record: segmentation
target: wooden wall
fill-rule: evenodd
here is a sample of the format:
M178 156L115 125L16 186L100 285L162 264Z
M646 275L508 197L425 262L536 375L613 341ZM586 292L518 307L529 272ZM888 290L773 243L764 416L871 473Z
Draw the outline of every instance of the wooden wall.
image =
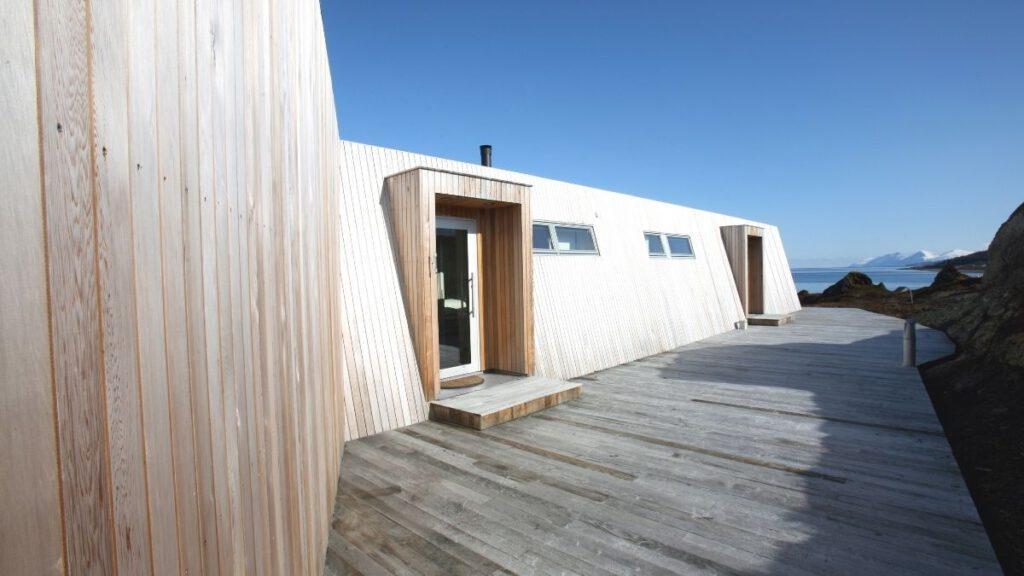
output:
M524 374L534 372L532 275L531 218L531 188L520 183L436 169L418 170L425 189L435 197L435 203L479 208L478 230L482 238L481 295L479 306L482 311L482 355L484 368Z
M533 373L535 368L533 297L532 286L532 258L531 227L529 195L522 202L503 207L482 210L479 217L483 246L481 273L483 281L481 302L484 330L483 352L484 366L488 369L524 374Z
M436 253L435 220L435 204L433 195L422 184L418 171L408 171L388 179L386 184L390 239L389 245L393 248L401 280L402 298L404 303L417 364L423 398L432 398L437 396L439 363L439 336L437 328L437 292L433 258ZM409 380L400 391L407 400L412 394L408 388L418 383ZM396 408L410 405L401 394Z
M481 240L480 301L483 312L481 325L483 368L522 373L531 372L533 363L531 267L529 247L525 244L530 224L529 186L428 169L416 169L389 176L385 181L385 200L390 244L393 248L420 381L426 401L436 398L440 390L436 274L433 258L436 253L436 216L438 212L476 220Z
M531 219L593 224L601 256L532 254L535 372L549 377L570 378L663 351L728 330L744 316L719 230L722 225L751 224L764 229L765 313L780 313L800 309L777 227L684 207L482 166L345 141L340 142L339 168L342 191L342 281L345 328L345 365L349 376L346 407L349 438L356 438L424 420L423 397L404 395L410 379L419 379L395 262L389 251L383 180L389 176L418 166L531 184ZM647 256L643 231L690 234L697 257L692 259L654 259Z
M751 244L749 238L754 237L761 238L765 231L758 227L741 224L722 226L721 231L722 240L744 313L764 313L757 310L758 307L753 305L756 298L760 297L762 304L764 299L763 280L764 270L763 263L764 257L762 244L761 258L754 262L750 253ZM751 276L752 262L761 271L761 278L755 278Z
M3 193L0 199L0 459L0 574L307 574L321 571L345 428L342 386L336 120L319 6L316 1L236 0L42 0L4 5L0 94L6 125L0 136Z

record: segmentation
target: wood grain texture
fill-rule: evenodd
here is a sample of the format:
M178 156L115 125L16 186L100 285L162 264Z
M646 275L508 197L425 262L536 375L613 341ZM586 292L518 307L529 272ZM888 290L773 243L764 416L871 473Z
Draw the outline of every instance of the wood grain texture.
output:
M681 574L1000 574L998 564L917 371L899 367L902 321L858 310L813 308L798 312L792 324L723 333L683 347L588 375L580 398L484 432L429 422L349 442L326 564L339 573ZM953 344L937 330L920 331L923 357L932 359L953 353Z
M748 258L749 243L748 238L752 228L745 225L731 225L721 227L721 233L729 264L743 311L745 314L749 313L749 294L750 286Z
M293 2L222 0L117 0L110 2L39 2L3 14L4 25L18 32L4 37L2 102L18 114L0 140L5 188L0 270L3 274L0 345L4 460L21 464L3 469L0 500L5 506L0 572L7 574L316 574L322 570L345 431L339 273L338 131L319 4L312 0Z
M0 521L0 574L63 574L65 562L62 539L61 511L49 331L49 303L47 297L46 231L41 193L40 128L38 112L35 26L32 2L8 4L0 15L0 54L5 55L0 70L0 108L6 112L5 127L0 133L0 165L5 166L0 176L3 192L0 196L0 339L0 449L0 507L8 521Z
M594 225L600 256L532 254L530 228L522 230L526 258L533 260L528 283L532 283L533 333L524 335L536 374L563 380L654 354L729 330L745 317L720 230L721 226L744 225L763 229L765 313L785 313L800 309L778 228L761 223L519 173L357 143L341 141L339 163L342 190L341 269L345 367L349 377L346 435L357 438L424 420L421 397L406 395L405 406L390 405L402 390L420 390L422 382L401 290L399 263L391 254L384 179L421 166L439 175L439 182L463 173L505 183L518 182L531 185L529 219ZM695 259L658 259L648 257L642 233L648 229L691 236ZM485 329L484 346L488 363L493 353ZM489 295L483 295L485 317Z
M478 430L486 429L557 405L578 398L582 392L582 384L578 382L566 382L540 377L528 377L444 400L430 402L430 420L451 423Z
M439 370L436 298L436 290L431 284L436 275L434 270L435 240L431 226L435 222L433 198L424 187L418 171L409 171L388 179L385 184L391 239L389 244L393 247L405 309L422 388L421 398L434 398L437 394L439 377L435 375ZM384 393L398 393L383 398L383 405L378 408L384 411L388 422L394 423L409 420L406 412L401 420L397 418L396 410L408 410L409 404L399 400L406 387L401 386L394 389L384 389Z
M37 4L37 28L39 115L41 125L44 213L46 230L51 342L62 492L67 572L74 573L111 573L115 572L113 493L109 450L99 274L97 215L93 150L93 111L91 42L86 2L61 3L48 1Z

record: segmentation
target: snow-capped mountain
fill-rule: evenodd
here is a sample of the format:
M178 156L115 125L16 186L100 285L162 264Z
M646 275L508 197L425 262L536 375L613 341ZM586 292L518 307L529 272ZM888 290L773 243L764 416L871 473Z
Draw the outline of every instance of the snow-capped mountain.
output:
M956 249L937 254L925 250L921 250L911 253L896 252L862 260L854 263L848 267L852 268L903 267L946 260L952 258L966 255L972 252L967 250Z

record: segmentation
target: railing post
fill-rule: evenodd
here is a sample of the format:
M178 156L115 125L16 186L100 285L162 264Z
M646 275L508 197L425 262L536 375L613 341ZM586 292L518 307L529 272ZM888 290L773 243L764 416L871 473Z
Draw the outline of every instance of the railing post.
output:
M916 327L915 320L911 318L906 318L903 333L903 358L902 365L905 367L916 367Z

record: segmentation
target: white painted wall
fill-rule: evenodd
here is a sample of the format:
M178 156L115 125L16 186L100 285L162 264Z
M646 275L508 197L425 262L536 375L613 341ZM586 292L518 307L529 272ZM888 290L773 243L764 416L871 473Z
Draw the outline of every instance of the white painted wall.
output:
M340 142L342 275L341 284L344 321L344 351L348 380L346 404L349 438L356 438L425 420L426 412L384 215L383 191L384 177L419 165L531 184L533 219L594 225L600 255L534 254L534 285L536 372L542 375L567 379L671 349L732 329L743 313L719 230L720 226L744 223L764 227L765 313L786 313L800 308L778 229L766 224L529 175L357 143ZM695 259L649 258L643 231L691 235Z

